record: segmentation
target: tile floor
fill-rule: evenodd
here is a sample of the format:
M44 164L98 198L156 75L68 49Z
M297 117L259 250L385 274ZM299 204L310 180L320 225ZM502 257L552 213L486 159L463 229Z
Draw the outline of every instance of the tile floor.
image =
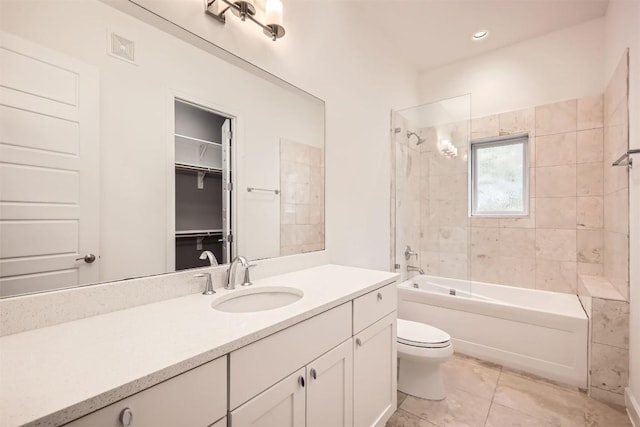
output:
M575 388L559 385L496 365L456 354L443 365L447 398L439 403L420 399L398 392L398 409L387 423L386 427L456 427L460 426L497 427L548 427L552 426L575 427L632 427L623 408L611 406L590 398Z

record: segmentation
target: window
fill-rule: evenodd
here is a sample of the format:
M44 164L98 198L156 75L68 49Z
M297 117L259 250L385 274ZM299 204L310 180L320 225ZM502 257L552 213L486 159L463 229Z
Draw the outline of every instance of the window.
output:
M479 140L471 142L470 204L471 216L523 216L528 214L528 134Z

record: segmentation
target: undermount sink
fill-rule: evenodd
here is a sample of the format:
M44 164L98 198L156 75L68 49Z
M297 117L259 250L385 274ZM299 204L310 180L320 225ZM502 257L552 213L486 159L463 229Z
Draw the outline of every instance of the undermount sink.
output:
M219 311L238 313L263 311L283 307L293 303L301 299L304 293L300 290L289 287L259 287L257 288L249 288L233 292L220 298L212 303L212 308Z

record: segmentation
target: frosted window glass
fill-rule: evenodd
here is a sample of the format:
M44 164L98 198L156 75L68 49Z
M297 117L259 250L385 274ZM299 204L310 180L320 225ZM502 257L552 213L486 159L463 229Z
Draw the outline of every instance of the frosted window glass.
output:
M480 215L514 214L519 215L526 214L526 172L526 166L527 162L525 157L526 149L525 139L520 139L515 142L511 141L506 142L484 143L475 144L472 150L474 171L473 176L474 182L472 187L474 191L473 197L473 214Z

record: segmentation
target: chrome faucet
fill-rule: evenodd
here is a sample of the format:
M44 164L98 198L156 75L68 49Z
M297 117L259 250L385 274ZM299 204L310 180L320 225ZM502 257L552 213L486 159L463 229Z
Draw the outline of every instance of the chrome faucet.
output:
M211 273L198 273L200 274L195 274L194 277L205 277L207 278L205 292L204 290L203 295L210 295L215 294L215 291L213 290L213 286L212 282Z
M203 251L200 256L200 260L204 260L207 259L209 260L210 266L215 266L219 265L219 264L215 256L212 252L207 250L208 251Z
M423 269L419 267L415 266L407 265L407 272L418 272L422 275L424 275L425 274Z
M235 289L235 285L236 279L235 271L239 262L245 270L242 286L248 286L252 284L250 278L249 270L251 266L248 263L248 262L244 256L237 256L232 262L229 267L227 271L226 280L226 284L223 288L230 290Z

